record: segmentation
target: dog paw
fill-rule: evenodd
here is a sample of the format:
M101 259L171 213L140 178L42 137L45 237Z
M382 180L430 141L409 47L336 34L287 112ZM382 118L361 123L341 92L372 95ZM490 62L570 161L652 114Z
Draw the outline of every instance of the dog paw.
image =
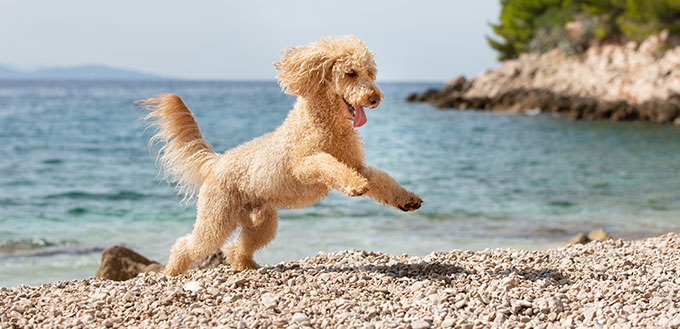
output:
M240 260L235 260L230 263L231 265L234 269L239 271L251 269L257 269L261 266L254 261L255 260L249 259L238 259Z
M397 204L397 208L405 212L412 211L416 210L420 208L423 202L423 200L418 196L410 192L409 191L409 196L405 198L402 202L398 202Z
M232 242L224 251L231 266L233 268L238 271L250 269L256 269L260 266L253 260L252 255L244 254L238 246Z

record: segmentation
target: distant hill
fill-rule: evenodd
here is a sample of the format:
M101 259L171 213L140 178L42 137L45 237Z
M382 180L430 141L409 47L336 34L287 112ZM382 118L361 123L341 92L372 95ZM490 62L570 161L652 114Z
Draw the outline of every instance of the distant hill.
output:
M0 79L12 79L16 77L20 72L11 68L4 66L0 65Z
M168 78L152 74L140 72L132 70L122 69L98 65L88 65L68 67L57 67L45 68L29 71L18 70L7 66L0 65L0 79L42 80L153 80L168 79Z

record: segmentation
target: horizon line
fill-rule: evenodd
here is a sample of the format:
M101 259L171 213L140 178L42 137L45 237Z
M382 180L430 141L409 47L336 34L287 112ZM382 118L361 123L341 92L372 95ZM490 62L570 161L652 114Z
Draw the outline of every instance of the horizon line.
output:
M267 82L276 83L279 81L275 79L245 78L235 78L213 79L178 78L164 77L159 77L157 78L143 78L139 79L135 78L124 79L108 78L94 78L90 79L82 78L0 78L0 81L6 82L9 81L82 81L123 82L159 82L163 81L202 82ZM389 79L385 80L377 79L376 82L381 83L445 83L447 80L397 80Z

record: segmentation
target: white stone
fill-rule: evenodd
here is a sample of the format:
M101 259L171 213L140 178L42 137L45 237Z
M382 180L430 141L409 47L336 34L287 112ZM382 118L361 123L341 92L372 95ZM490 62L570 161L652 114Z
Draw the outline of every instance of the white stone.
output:
M298 312L293 315L292 320L293 322L297 322L302 323L300 322L305 322L309 321L309 320L308 316L303 313Z
M203 289L203 287L199 282L195 281L189 281L191 282L187 282L183 287L183 289L194 292L196 292Z
M424 320L420 319L419 319L411 322L411 325L412 329L426 329L431 327L430 323Z
M607 267L601 264L596 264L594 265L593 265L592 269L597 272L602 272L606 271Z
M274 308L276 307L278 303L278 299L276 296L269 294L264 294L260 299L262 304L268 309Z

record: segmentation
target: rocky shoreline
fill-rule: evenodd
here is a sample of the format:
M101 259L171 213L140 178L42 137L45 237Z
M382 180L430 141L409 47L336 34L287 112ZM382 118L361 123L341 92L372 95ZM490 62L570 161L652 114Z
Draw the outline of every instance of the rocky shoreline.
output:
M623 45L593 45L585 53L570 55L558 49L543 54L533 53L523 54L517 59L505 61L499 69L487 71L470 80L460 76L449 81L440 89L432 89L420 94L412 94L407 97L408 101L428 102L439 108L448 108L486 110L516 113L539 111L558 114L569 119L585 119L589 120L606 119L617 121L639 120L680 125L680 46L668 49L668 33L662 33L651 37L639 44L632 42Z
M418 329L440 327L473 328L496 327L508 328L561 327L663 327L678 328L680 324L680 234L671 233L658 237L635 241L611 240L579 244L543 251L496 249L476 252L455 250L418 257L352 250L324 254L254 270L237 272L224 265L208 269L197 269L176 277L167 277L154 272L143 273L127 281L113 281L96 278L46 284L36 287L0 288L0 327L4 328L177 327L196 328L203 327L256 328L260 327L301 328L313 327L404 328Z

